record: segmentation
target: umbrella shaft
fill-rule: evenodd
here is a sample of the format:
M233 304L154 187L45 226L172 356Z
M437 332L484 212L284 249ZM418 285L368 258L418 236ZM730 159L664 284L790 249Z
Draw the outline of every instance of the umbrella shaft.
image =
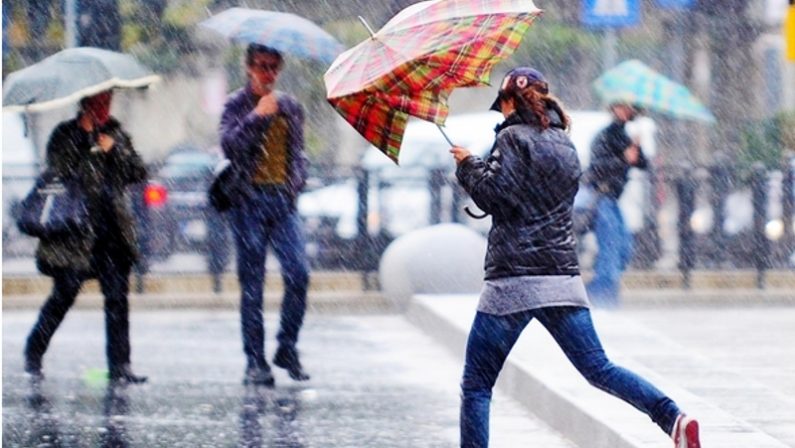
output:
M437 127L440 131L445 139L451 147L454 147L455 146L444 130L441 126L437 124Z
M358 19L361 21L368 31L373 39L375 34L373 30L369 25L366 20L362 16L358 16Z

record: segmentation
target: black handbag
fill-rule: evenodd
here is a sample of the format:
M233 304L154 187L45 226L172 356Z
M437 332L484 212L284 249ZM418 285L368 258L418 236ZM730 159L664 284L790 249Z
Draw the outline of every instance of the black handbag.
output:
M20 203L17 225L20 231L31 236L44 239L50 239L81 234L90 231L90 223L85 192L76 180L69 180L61 178L50 171L44 171L37 179L33 187L26 197Z
M224 212L240 204L245 197L247 193L245 189L245 180L242 174L230 161L225 159L218 163L214 171L214 177L208 191L208 199L211 206L219 212Z

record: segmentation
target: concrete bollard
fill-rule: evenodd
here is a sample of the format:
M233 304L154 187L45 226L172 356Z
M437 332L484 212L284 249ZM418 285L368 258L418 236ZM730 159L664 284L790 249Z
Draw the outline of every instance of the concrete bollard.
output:
M460 224L440 224L412 232L401 237L388 246L381 259L379 269L379 277L383 294L397 309L405 310L413 294L471 294L480 292L483 279L483 265L486 248L486 241L480 234Z

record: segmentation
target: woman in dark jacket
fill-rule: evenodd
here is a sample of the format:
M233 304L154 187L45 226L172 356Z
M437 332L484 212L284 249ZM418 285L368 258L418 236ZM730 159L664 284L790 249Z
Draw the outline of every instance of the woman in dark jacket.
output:
M82 99L77 117L59 124L52 133L47 146L47 169L62 178L76 180L86 193L91 226L88 232L57 239L41 239L36 254L38 269L53 278L53 291L40 311L38 319L27 339L25 350L25 371L35 378L42 378L42 358L54 333L73 304L83 282L90 278L97 278L103 293L106 331L106 351L110 379L117 382L142 383L147 378L133 374L130 368L130 354L128 308L129 274L137 255L135 228L127 190L128 185L146 180L146 170L130 139L117 120L109 115L112 93L108 91Z
M489 412L492 389L508 354L526 325L535 318L547 329L580 373L593 385L628 402L645 413L674 439L676 448L699 448L697 421L683 414L673 401L641 377L612 363L606 356L593 326L584 284L580 276L572 224L572 208L581 172L575 148L566 134L570 121L559 104L548 92L548 86L542 74L531 68L520 67L511 71L504 80L492 108L503 113L505 121L497 127L496 140L488 158L484 160L459 147L451 149L458 166L456 174L460 183L480 208L492 215L485 265L485 283L468 340L462 384L461 427L461 447L484 447L488 445Z

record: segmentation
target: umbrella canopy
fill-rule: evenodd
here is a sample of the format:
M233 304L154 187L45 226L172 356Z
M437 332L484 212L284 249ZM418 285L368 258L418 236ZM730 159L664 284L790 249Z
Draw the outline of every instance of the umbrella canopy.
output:
M596 92L605 103L612 103L621 102L634 104L646 108L669 114L675 117L710 122L715 122L714 116L686 87L658 73L638 60L628 60L605 72L593 83Z
M210 18L199 23L203 27L214 31L236 42L245 44L256 43L270 47L280 52L301 58L317 60L326 63L331 63L344 48L334 37L312 22L295 14L235 7L217 14Z
M108 50L89 47L77 47L63 50L21 70L9 74L4 83L3 94L3 107L12 110L45 111L73 103L84 97L114 88L136 88L145 87L161 79L129 55Z
M397 163L401 141L409 114L442 125L448 113L447 99L454 88L488 85L491 71L495 64L512 54L532 22L542 12L529 0L432 0L414 4L401 11L369 39L340 55L324 76L328 101L364 137Z

